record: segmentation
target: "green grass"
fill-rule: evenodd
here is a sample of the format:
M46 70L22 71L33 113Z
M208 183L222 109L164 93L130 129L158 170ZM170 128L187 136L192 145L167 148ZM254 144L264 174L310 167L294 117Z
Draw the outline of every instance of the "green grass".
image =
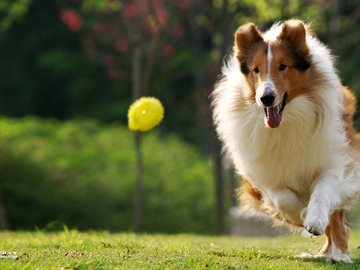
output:
M304 251L315 253L319 250L324 241L324 237L310 238L304 238L300 236L287 236L267 238L225 237L190 235L154 235L116 234L93 232L83 233L65 230L64 232L58 233L28 232L6 232L0 233L0 252L8 251L12 256L16 254L17 258L8 257L0 259L0 269L98 269L235 269L360 269L360 250L358 246L360 242L360 232L352 233L350 243L351 256L356 263L349 265L345 265L318 260L308 260L296 258L296 255Z

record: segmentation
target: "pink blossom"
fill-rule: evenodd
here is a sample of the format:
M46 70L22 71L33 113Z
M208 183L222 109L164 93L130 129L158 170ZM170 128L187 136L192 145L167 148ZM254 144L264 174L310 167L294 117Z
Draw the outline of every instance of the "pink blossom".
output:
M136 16L138 12L138 8L136 4L137 3L131 3L127 4L124 8L124 14L126 18L132 18Z
M168 20L168 14L166 10L162 8L156 8L156 11L155 12L158 20L163 27L167 22Z
M171 57L172 56L176 53L176 49L170 45L166 45L163 50L163 54L167 57Z
M185 31L183 27L181 25L177 24L177 26L176 24L172 30L172 35L177 39L181 39L179 38L183 37Z
M78 31L82 28L83 24L82 20L78 13L74 10L70 9L63 9L60 15L62 23L68 26L71 31L76 32L74 31Z

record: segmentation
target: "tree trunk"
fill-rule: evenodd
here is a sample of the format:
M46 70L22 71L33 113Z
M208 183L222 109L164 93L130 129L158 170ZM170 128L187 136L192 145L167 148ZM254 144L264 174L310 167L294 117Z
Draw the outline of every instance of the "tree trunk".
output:
M9 223L7 217L6 210L4 206L3 200L0 192L0 229L5 230L9 230L10 228Z
M225 190L224 171L222 161L221 145L219 141L216 136L215 132L213 132L212 141L212 149L213 153L212 156L214 165L215 187L215 202L216 206L215 213L215 228L217 233L221 234L225 233ZM230 24L230 14L228 14L228 0L224 0L222 6L222 10L221 10L223 21L223 42L219 48L222 56L226 55L227 46L230 36L229 29L231 29ZM222 64L222 61L219 62L219 68Z
M231 203L231 207L236 207L238 204L237 195L237 191L239 184L238 180L238 176L236 172L232 167L230 170L230 185Z
M135 232L141 232L142 207L142 187L143 169L143 165L141 149L141 136L140 132L134 132L134 141L136 160L136 170L135 187L136 185L135 194L135 211L133 228ZM142 50L139 44L134 49L133 55L132 70L132 91L133 101L141 97L141 56Z
M221 148L220 143L217 139L215 135L213 137L213 159L214 165L215 187L215 227L216 233L221 234L225 233L225 223L224 190L224 178L222 162Z
M140 132L135 132L134 135L135 152L136 156L136 177L135 202L135 206L134 227L134 231L136 232L140 232L141 230L142 208L142 186L143 170L143 166L141 148L141 136Z

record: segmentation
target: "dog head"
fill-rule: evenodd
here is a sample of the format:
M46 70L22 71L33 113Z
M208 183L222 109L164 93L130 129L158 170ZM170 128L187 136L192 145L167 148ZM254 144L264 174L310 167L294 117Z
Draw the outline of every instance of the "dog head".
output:
M244 75L248 84L248 91L245 96L247 100L256 104L264 109L264 117L266 125L271 128L277 128L281 124L283 112L285 107L291 99L308 91L311 87L311 82L309 82L308 73L311 65L309 49L306 42L307 29L301 21L291 20L283 23L277 26L276 34L271 37L261 32L255 24L250 23L240 26L235 33L234 52L235 56L239 62L241 71Z

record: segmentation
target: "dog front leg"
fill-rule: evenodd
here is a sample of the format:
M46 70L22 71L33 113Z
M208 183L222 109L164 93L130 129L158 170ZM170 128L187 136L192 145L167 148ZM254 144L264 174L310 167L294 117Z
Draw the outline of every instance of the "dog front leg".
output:
M302 210L306 207L305 202L301 201L297 194L291 190L287 188L272 190L267 191L267 195L270 199L275 207L285 219L289 223L294 225L301 226L302 222L301 215Z
M329 221L329 217L340 205L342 201L342 182L342 170L338 169L332 169L323 173L318 179L313 189L307 209L307 213L304 222L304 226L308 232L314 235L319 235L324 234L325 230L328 225Z

